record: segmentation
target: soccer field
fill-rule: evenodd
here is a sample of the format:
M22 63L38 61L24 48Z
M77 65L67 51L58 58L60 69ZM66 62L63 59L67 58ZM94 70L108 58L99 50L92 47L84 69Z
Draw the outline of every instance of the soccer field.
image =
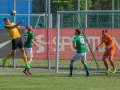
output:
M86 78L85 73L74 74L74 76L72 77L67 77L68 73L55 73L54 70L49 70L51 71L46 70L36 69L31 69L31 70L33 73L33 75L29 76L27 76L23 73L22 72L23 69L20 69L0 68L0 90L119 90L120 88L120 82L119 84L120 78L120 74L118 73L114 74L110 73L109 75L105 75L105 73L92 73L91 71L91 76L87 77Z

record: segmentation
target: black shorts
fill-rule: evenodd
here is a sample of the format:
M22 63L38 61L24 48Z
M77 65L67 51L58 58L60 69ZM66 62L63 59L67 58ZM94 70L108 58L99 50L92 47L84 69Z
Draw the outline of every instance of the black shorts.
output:
M22 37L14 39L12 41L12 50L18 49L19 47L19 49L22 48L23 48L23 42L21 38Z

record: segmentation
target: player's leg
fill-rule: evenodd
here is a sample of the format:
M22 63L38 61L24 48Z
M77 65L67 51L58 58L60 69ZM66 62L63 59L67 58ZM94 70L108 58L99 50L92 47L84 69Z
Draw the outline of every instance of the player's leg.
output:
M26 73L24 74L29 75L28 71L27 73L27 69L26 67L23 71L23 73Z
M29 66L30 65L32 61L32 57L27 57L28 61ZM31 74L32 76L32 71L31 73L30 69L27 69L28 74Z
M70 67L70 72L69 76L73 76L73 66L74 60L71 59L69 69Z
M111 71L109 67L108 61L107 58L109 54L108 50L106 50L103 55L103 58L102 59L107 70L106 75L110 73Z
M72 57L71 61L70 62L70 75L68 76L73 76L73 72L74 64L73 66L74 61L79 60L81 58L81 54L79 53L75 53Z
M24 47L27 58L29 66L31 64L33 55L32 48L28 48ZM30 72L30 69L28 69L26 70L28 74L32 74L32 72Z
M113 72L111 73L116 73L116 68L115 63L113 59L113 56L110 56L109 59L111 64L113 68Z
M2 58L2 62L3 68L5 66L6 62L6 60L10 58L12 55L12 53L8 53L10 54L7 54L5 58Z
M23 47L23 43L21 38L18 38L17 43L18 41L18 46L21 52L22 56L22 57L25 63L25 68L30 68L30 66L27 61L27 57L25 51Z
M84 67L86 71L86 76L90 76L90 74L88 68L86 56L86 53L80 53L82 54L81 61L84 66Z
M25 48L20 48L23 60L24 60L25 64L25 70L24 68L23 73L26 73L24 74L28 75L30 74L26 71L29 69L30 69L30 65L28 64L26 55L24 49Z
M110 50L109 59L110 62L113 68L113 72L111 73L116 73L116 66L114 61L113 58L115 51L116 50Z
M72 56L72 59L70 61L70 65L69 66L70 72L69 76L73 76L73 72L74 64L73 66L74 61L79 59L79 55L80 54L76 53Z
M24 48L25 50L28 62L28 64L31 64L33 56L33 52L32 48Z
M12 42L12 52L8 54L7 54L5 58L2 58L2 63L4 67L6 63L6 60L10 58L10 57L16 53L17 44L16 39L13 39Z
M108 61L106 56L103 56L103 61L105 66L107 70L106 75L110 73L111 71L111 69L109 67Z
M30 48L28 48L24 47L25 53L27 57L28 64L30 64L30 60L31 54Z
M30 68L30 65L28 64L27 57L25 53L24 48L20 48L20 49L22 56L23 59L25 63L25 68Z

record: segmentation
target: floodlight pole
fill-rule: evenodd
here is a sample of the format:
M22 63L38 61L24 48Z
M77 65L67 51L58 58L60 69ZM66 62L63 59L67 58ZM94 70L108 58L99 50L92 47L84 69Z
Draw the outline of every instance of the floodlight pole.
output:
M51 25L50 20L50 4L51 0L48 0L48 16L47 20L48 18L47 23L47 33L49 29L50 27L50 23ZM48 70L50 70L50 61L49 56L48 57ZM49 54L49 49L48 50L48 54L46 55L50 55ZM49 48L49 45L47 43L48 48ZM48 36L48 38L49 38L49 37ZM48 39L47 38L47 40L48 40Z
M16 12L16 0L14 0L13 7L13 8ZM16 23L16 16L12 17L14 18L14 23Z
M112 28L114 28L114 13L112 13ZM114 12L114 0L112 0L112 9Z
M119 13L118 15L118 29L119 27ZM119 9L119 0L118 1L118 11Z
M16 67L15 55L12 56L13 60L13 69L17 68ZM16 12L16 0L14 0L13 6L14 4L13 8ZM14 23L16 23L16 16L14 16L13 19L14 19Z
M80 11L80 0L78 0L78 11ZM80 23L80 14L78 14L78 19ZM78 27L79 29L79 25L78 23Z
M30 0L28 0L28 25L30 25Z
M85 28L87 28L87 13L85 15ZM87 0L85 0L85 10L87 11L87 7L88 3Z

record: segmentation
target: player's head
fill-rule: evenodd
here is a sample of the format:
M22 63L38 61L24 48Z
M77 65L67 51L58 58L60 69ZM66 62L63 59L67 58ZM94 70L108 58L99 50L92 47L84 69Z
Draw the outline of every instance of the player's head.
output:
M75 29L75 35L80 35L81 33L80 29Z
M6 25L9 24L10 24L10 20L8 18L4 18L3 20Z
M102 35L106 35L108 31L106 30L108 29L103 29L102 31Z
M32 31L32 26L29 25L27 29L28 31Z

